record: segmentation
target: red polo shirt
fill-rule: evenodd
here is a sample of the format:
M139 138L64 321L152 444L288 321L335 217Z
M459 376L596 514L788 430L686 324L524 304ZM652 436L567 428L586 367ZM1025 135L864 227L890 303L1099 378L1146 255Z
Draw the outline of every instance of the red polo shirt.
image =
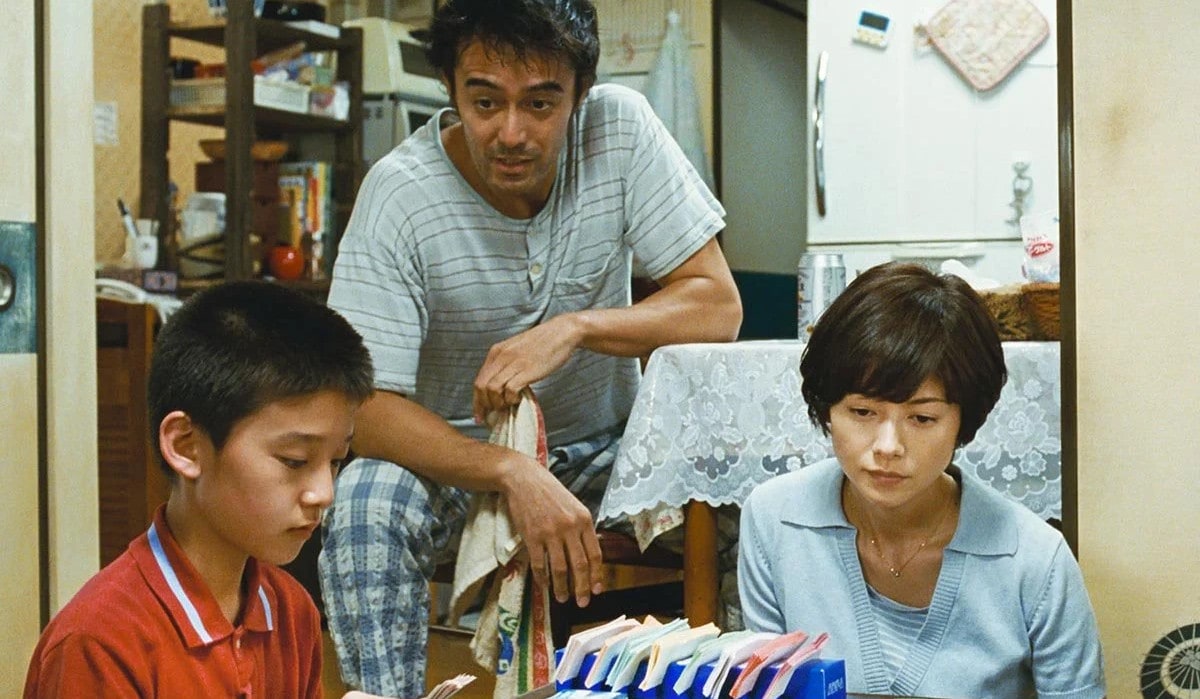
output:
M276 567L249 559L246 570L246 596L239 626L232 626L168 529L164 517L165 507L160 507L149 530L133 541L124 553L92 578L53 619L44 631L35 650L26 679L24 698L45 697L321 697L322 648L318 613L309 595L293 578Z

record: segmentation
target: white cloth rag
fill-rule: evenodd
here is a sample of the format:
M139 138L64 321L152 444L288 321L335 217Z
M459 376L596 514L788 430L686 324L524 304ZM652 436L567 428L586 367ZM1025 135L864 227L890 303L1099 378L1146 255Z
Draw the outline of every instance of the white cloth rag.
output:
M520 537L513 529L504 497L494 492L475 494L465 523L457 558L449 614L453 624L477 597L489 578L493 579L470 647L477 663L496 674L495 699L508 699L548 683L553 672L553 647L549 629L549 599L547 591L532 582L527 552ZM534 458L544 467L548 464L545 429L540 409L532 393L527 388L517 406L510 408L493 426L490 442L508 447Z

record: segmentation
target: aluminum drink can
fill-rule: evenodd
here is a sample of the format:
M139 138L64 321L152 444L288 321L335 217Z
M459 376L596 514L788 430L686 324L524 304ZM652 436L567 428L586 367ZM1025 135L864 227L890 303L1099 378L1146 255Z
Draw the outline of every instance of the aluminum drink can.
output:
M817 321L837 296L845 289L846 283L845 267L841 253L802 253L798 270L798 338L804 340L810 336Z

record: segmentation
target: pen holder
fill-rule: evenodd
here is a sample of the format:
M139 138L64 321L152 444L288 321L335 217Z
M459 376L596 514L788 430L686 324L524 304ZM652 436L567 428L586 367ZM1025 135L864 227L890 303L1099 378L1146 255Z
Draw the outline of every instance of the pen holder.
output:
M137 268L142 269L153 269L157 263L158 253L158 239L153 236L139 236L135 240L133 260Z

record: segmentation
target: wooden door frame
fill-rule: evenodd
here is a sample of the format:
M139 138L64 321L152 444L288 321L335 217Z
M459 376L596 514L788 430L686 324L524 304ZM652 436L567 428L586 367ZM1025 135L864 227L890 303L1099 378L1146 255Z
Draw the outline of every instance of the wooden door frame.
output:
M1060 359L1062 474L1062 531L1071 549L1078 557L1078 405L1076 308L1075 303L1076 251L1075 223L1073 57L1071 0L1057 0L1056 14L1058 85L1058 147L1059 195L1061 355Z

